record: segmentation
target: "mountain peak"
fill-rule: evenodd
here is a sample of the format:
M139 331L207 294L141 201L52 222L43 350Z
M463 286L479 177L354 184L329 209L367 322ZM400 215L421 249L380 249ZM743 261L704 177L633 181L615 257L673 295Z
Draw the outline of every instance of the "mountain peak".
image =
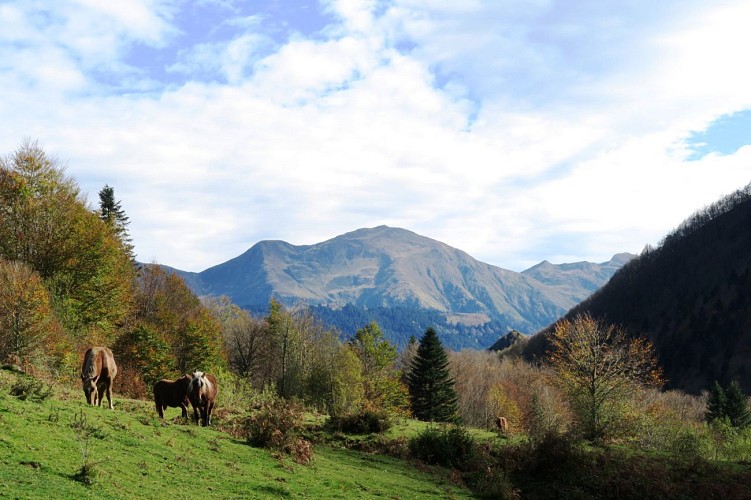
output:
M518 273L477 261L465 252L438 241L401 228L380 225L375 227L358 229L317 244L298 246L277 240L259 242L240 256L191 276L191 286L202 295L228 295L238 306L254 308L266 306L272 297L288 305L303 303L338 308L348 304L367 309L403 307L432 310L468 327L476 327L478 320L500 322L507 327L525 331L536 331L553 321L588 295L592 289L604 283L615 270L602 270L598 264L591 264L599 272L582 271L578 274L546 262L537 267L538 274Z

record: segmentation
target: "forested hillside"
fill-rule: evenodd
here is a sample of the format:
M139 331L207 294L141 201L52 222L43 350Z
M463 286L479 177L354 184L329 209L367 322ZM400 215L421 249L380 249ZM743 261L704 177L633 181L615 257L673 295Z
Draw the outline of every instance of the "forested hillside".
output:
M586 312L610 322L623 325L631 335L644 335L653 341L670 387L696 392L709 388L715 380L726 384L737 378L746 392L751 391L751 184L691 216L663 240L657 248L648 248L638 257L626 265L601 289L567 314L568 318ZM530 351L542 352L544 332L530 343Z

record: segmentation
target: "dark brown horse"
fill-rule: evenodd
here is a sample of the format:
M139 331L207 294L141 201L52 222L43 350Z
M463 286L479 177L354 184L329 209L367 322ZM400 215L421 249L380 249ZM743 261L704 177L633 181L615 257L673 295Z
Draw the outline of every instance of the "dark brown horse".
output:
M163 379L159 381L154 385L153 392L156 410L160 418L164 418L164 410L168 407L182 408L182 417L187 419L188 415L187 409L189 404L188 395L188 391L189 385L192 379L191 375L187 374L174 381Z
M218 391L218 387L216 379L213 375L204 373L199 371L195 371L189 384L188 395L189 399L194 411L194 420L197 424L199 420L199 409L202 426L207 426L211 424L211 415L215 402Z
M88 404L101 406L104 394L106 394L109 404L109 408L113 409L111 388L114 380L117 374L117 367L111 350L105 347L92 347L87 350L84 357L81 374L83 389Z

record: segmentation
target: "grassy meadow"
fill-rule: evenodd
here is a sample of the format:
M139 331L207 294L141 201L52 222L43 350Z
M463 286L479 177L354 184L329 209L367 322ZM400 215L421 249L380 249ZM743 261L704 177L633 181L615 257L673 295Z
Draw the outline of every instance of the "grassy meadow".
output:
M185 498L199 496L213 498L362 498L375 497L398 498L468 498L472 492L453 483L445 470L416 466L406 461L384 455L366 453L316 444L313 463L301 466L286 457L275 457L269 450L255 448L216 429L196 427L181 420L178 409L168 409L165 421L158 419L150 402L116 398L114 411L85 405L82 391L54 386L52 396L40 401L22 400L9 394L17 374L0 372L0 496L15 498ZM84 464L92 465L88 477L79 475Z
M684 498L751 499L751 463L747 461L708 460L695 454L646 451L627 445L600 446L559 438L535 442L520 434L508 439L481 429L432 425L402 417L384 434L353 435L326 429L324 415L306 414L304 435L313 445L312 461L302 466L284 452L252 447L233 430L249 410L232 411L230 400L219 406L212 428L198 427L180 417L179 409L169 408L161 421L149 401L115 397L115 410L86 406L82 391L73 384L50 386L43 382L25 399L13 394L18 382L33 380L16 372L0 371L0 498L185 498L199 496L210 498L480 498L568 498L587 499L616 498L663 499ZM411 446L414 439L426 436L432 429L440 439L426 443L437 448L432 460ZM439 461L447 456L455 460L450 465ZM450 446L441 437L456 437Z

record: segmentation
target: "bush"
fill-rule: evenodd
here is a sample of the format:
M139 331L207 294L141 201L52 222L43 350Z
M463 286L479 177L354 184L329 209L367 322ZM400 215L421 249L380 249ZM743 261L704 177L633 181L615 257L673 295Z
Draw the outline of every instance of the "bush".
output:
M457 425L437 427L430 426L409 441L409 450L413 456L427 463L465 470L469 468L475 458L477 446L474 440L465 428Z
M53 391L51 385L45 383L38 379L25 375L24 375L17 378L17 379L11 387L10 394L22 400L26 400L28 399L36 402L40 402L45 400L52 395Z
M383 433L389 430L393 425L391 417L385 410L369 409L363 409L358 412L338 417L330 417L326 425L331 429L352 434L362 434Z
M299 435L303 428L303 409L300 404L279 398L262 402L260 409L244 420L242 434L250 445L274 450L288 454L298 463L305 464L311 461L313 454L312 445Z

